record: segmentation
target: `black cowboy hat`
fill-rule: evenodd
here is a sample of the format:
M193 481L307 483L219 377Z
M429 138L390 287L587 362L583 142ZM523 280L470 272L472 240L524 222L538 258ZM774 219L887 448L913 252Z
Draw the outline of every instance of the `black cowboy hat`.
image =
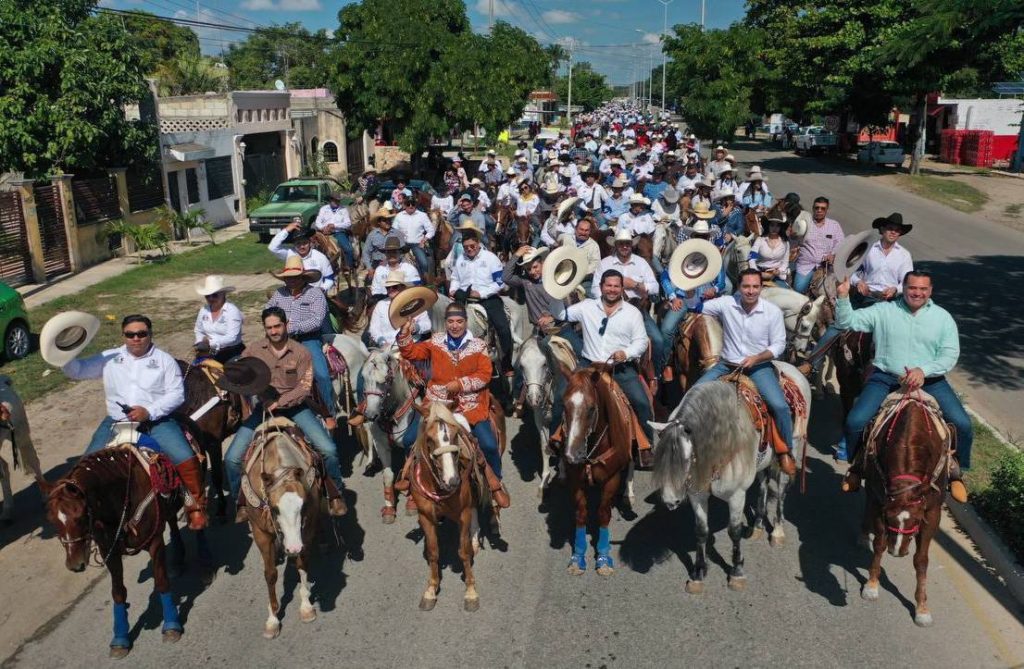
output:
M271 378L271 370L262 360L252 357L245 357L225 363L223 375L216 382L217 387L224 391L246 396L258 395L263 399L267 399L277 392L270 386Z
M310 229L302 227L291 232L288 237L287 241L291 243L295 243L312 239L313 233Z
M912 224L903 224L902 214L894 212L887 217L876 218L872 223L872 227L880 231L882 231L886 226L893 225L899 227L901 236L909 233L912 229Z
M406 246L398 236L390 235L385 240L383 247L384 252L394 251L397 252L402 252L406 250Z
M786 194L783 198L783 200L789 203L796 204L800 204L800 197L796 192L791 192Z

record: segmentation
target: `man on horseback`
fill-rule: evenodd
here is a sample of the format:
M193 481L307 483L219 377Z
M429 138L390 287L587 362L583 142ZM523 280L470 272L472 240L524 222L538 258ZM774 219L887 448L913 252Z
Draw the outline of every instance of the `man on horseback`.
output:
M812 223L808 228L799 247L796 263L796 274L793 287L798 293L807 294L815 269L823 264L834 260L834 253L845 237L843 230L838 222L828 217L829 199L820 195L814 201L812 207Z
M946 421L953 424L956 431L955 456L950 472L950 492L957 501L966 502L967 492L960 476L960 470L969 468L973 434L971 419L945 376L956 365L960 350L957 325L949 313L931 300L933 285L929 272L911 270L904 276L900 300L881 302L866 308L854 310L850 302L850 281L845 281L837 287L837 324L840 328L872 333L875 348L874 369L846 419L844 427L847 445L855 455L863 451L861 441L865 426L876 415L887 395L902 388L908 391L923 389L935 399ZM857 490L860 485L863 457L855 457L843 483L843 491Z
M425 276L430 272L431 264L428 255L430 249L429 245L436 232L433 224L426 213L418 209L414 198L410 198L405 201L403 210L395 216L394 228L401 233L413 254L420 274Z
M354 251L350 236L352 222L347 208L340 205L340 195L331 192L328 204L324 205L319 211L313 227L325 234L332 235L337 242L345 256L347 266L351 268L355 267Z
M762 286L761 272L756 269L746 269L739 273L739 289L736 295L721 297L703 302L703 314L717 318L722 325L724 337L721 359L698 380L697 384L710 382L739 369L751 379L771 413L788 450L777 454L780 469L790 477L796 474L796 465L791 453L793 446L793 425L792 416L772 361L781 357L786 347L786 333L782 311L776 306L760 297Z
M416 267L402 258L406 247L398 236L386 238L383 249L385 257L385 262L379 265L374 271L371 283L371 295L379 297L383 296L387 293L385 281L390 273L397 271L403 273L406 285L419 285L421 281L421 276Z
M318 271L321 278L314 284L327 292L334 284L334 270L328 258L318 250L312 247L312 234L304 228L301 219L295 220L274 236L268 246L268 250L282 260L286 260L291 256L298 256L302 261L302 265L305 269ZM282 248L285 241L291 241L293 249Z
M404 247L405 241L404 235L399 231L392 229L393 220L395 213L388 207L382 206L374 216L372 220L378 226L369 232L363 245L363 265L366 269L373 270L385 259L385 245L388 237L397 237Z
M911 253L899 244L899 239L912 230L912 225L903 223L901 214L894 213L887 217L875 219L871 226L879 230L880 238L868 250L861 269L852 276L850 283L856 288L859 304L866 305L881 300L889 300L901 293L905 276L914 269Z
M494 328L501 351L501 361L502 373L510 377L513 373L512 359L513 342L509 320L499 293L502 286L502 276L503 268L500 261L495 254L483 248L478 234L467 230L463 236L463 246L464 254L454 262L449 287L450 294L459 302L476 301L485 309L490 326Z
M239 497L244 456L253 439L256 428L267 418L266 414L285 417L293 421L313 447L320 453L327 476L334 484L334 490L328 485L329 511L332 516L341 516L347 513L347 507L341 495L344 485L337 456L337 447L327 430L306 403L311 394L313 383L313 364L309 351L289 336L289 320L285 310L276 306L270 306L263 310L261 317L266 337L258 343L247 346L240 359L255 358L263 362L270 371L270 386L278 398L273 400L263 399L263 407L252 412L239 428L224 456L224 461L233 500ZM245 518L239 513L235 520L241 522Z
M152 323L148 317L136 314L125 317L121 323L124 345L84 359L73 359L61 369L67 377L76 380L103 378L106 398L107 414L95 431L85 453L93 453L107 446L112 436L114 422L129 421L140 423L174 465L193 503L186 505L190 529L197 530L207 526L203 474L198 458L186 439L179 425L171 419L171 413L184 402L184 385L180 369L174 357L155 346L152 340Z

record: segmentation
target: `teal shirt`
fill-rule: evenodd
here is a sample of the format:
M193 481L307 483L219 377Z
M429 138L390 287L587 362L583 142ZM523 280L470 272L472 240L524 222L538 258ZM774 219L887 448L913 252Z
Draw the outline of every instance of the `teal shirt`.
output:
M837 301L836 327L873 334L875 351L874 366L882 371L902 377L906 369L920 368L926 377L946 375L956 365L960 350L957 326L950 313L930 300L915 314L911 313L902 299L890 302L880 302L866 308L853 310L849 298L839 297Z

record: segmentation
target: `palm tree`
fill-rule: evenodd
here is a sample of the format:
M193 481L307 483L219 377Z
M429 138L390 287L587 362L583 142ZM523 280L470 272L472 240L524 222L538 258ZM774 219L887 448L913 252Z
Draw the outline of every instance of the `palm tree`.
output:
M190 54L180 56L173 60L165 61L157 68L156 75L161 96L191 95L214 91L219 92L223 90L226 79L225 74L212 64L210 60L201 56Z

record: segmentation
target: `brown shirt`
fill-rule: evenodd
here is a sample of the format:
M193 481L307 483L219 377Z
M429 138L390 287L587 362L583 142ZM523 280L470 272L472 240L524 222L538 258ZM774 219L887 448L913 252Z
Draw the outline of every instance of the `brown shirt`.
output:
M288 408L301 405L312 392L313 370L310 352L302 344L290 339L282 353L274 350L268 340L264 338L260 342L248 345L240 357L253 357L261 360L271 369L271 386L281 395L277 403L279 408Z

